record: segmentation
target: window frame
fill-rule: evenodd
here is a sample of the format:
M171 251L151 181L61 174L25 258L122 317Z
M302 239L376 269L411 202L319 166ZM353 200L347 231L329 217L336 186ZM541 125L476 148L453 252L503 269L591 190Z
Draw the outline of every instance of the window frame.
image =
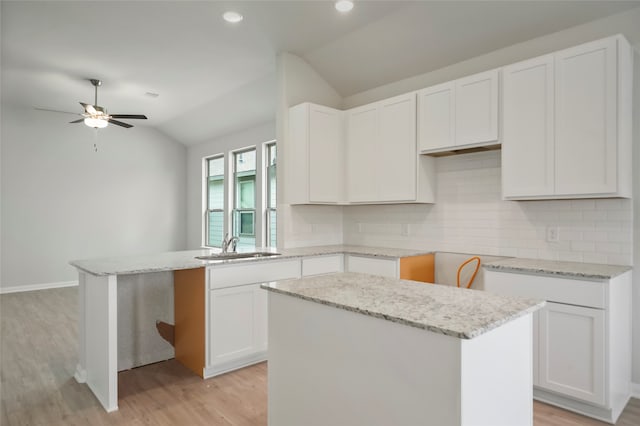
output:
M242 244L242 237L253 238L255 246L257 245L259 236L256 232L258 225L256 218L256 213L258 210L258 176L259 167L257 146L253 145L239 149L230 151L229 159L231 166L229 172L230 177L229 181L230 191L229 199L230 225L231 230L230 235L236 236L240 238L239 244ZM238 207L240 186L238 180L238 173L245 173L237 171L237 159L239 155L253 151L255 159L253 179L253 208L248 208ZM241 233L242 225L240 217L248 213L252 213L253 223L253 234Z
M215 212L220 212L223 218L222 229L223 238L227 228L226 211L226 191L227 171L226 156L224 153L220 153L210 156L204 157L204 177L203 181L205 182L204 189L204 201L205 205L204 214L203 246L220 248L222 244L222 240L215 242L209 241L210 237L210 213ZM210 162L221 158L223 167L222 175L222 186L223 190L222 199L222 209L210 209L210 199L209 180L211 176L210 173Z
M263 200L264 210L264 235L265 247L271 247L275 248L277 245L277 221L276 223L275 236L272 232L271 227L272 214L277 218L277 140L271 140L263 144L263 170L264 176L263 180L264 194ZM274 167L274 178L276 182L276 197L275 204L271 207L271 198L270 171L270 167ZM275 149L275 160L273 166L270 163L271 148Z

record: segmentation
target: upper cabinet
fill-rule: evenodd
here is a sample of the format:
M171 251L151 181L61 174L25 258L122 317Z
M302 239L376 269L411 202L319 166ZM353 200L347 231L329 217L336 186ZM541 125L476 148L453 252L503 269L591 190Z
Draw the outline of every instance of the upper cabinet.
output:
M349 110L346 114L347 132L346 142L347 148L347 199L353 203L377 203L434 202L433 179L433 168L430 159L423 159L418 156L416 141L416 93L410 93Z
M631 197L631 65L632 51L627 41L621 36L614 36L506 67L503 72L503 133L502 154L503 176L503 196L507 199L591 198L606 197Z
M310 103L304 103L290 108L289 115L289 136L287 157L292 160L287 162L289 172L287 192L288 202L292 204L333 204L344 201L344 181L343 164L344 160L343 123L343 111Z
M420 153L428 154L498 144L498 96L499 70L492 70L431 87L418 91L418 141Z

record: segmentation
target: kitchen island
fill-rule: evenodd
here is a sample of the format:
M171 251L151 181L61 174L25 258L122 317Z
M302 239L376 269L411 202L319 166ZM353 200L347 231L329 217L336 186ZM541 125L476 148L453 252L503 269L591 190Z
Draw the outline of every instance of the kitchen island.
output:
M544 306L542 301L497 296L482 292L355 273L342 273L262 284L269 292L269 425L480 425L532 425L532 313Z

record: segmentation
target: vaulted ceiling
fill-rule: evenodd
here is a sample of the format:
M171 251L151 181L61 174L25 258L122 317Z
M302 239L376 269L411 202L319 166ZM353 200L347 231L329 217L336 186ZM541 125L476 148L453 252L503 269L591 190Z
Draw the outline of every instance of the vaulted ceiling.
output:
M187 145L201 142L253 125L275 119L276 90L275 59L278 52L287 51L303 57L344 97L401 79L433 70L516 43L640 6L638 1L357 1L354 10L345 15L338 13L330 1L10 1L1 2L2 70L2 103L28 108L39 107L81 113L78 101L93 103L93 90L87 78L103 79L99 94L99 104L116 113L145 113L149 118L145 125L154 126L174 139ZM222 12L232 9L239 11L246 18L239 24L229 24L221 19ZM160 94L152 98L147 92ZM60 114L61 119L74 118Z

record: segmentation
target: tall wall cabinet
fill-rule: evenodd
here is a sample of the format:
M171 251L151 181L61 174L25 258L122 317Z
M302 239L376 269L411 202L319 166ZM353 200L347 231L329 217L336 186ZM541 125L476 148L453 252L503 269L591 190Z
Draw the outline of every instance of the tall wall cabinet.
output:
M614 36L504 67L503 72L503 137L502 141L503 195L505 199L538 199L563 198L631 197L631 135L632 49L623 36Z

